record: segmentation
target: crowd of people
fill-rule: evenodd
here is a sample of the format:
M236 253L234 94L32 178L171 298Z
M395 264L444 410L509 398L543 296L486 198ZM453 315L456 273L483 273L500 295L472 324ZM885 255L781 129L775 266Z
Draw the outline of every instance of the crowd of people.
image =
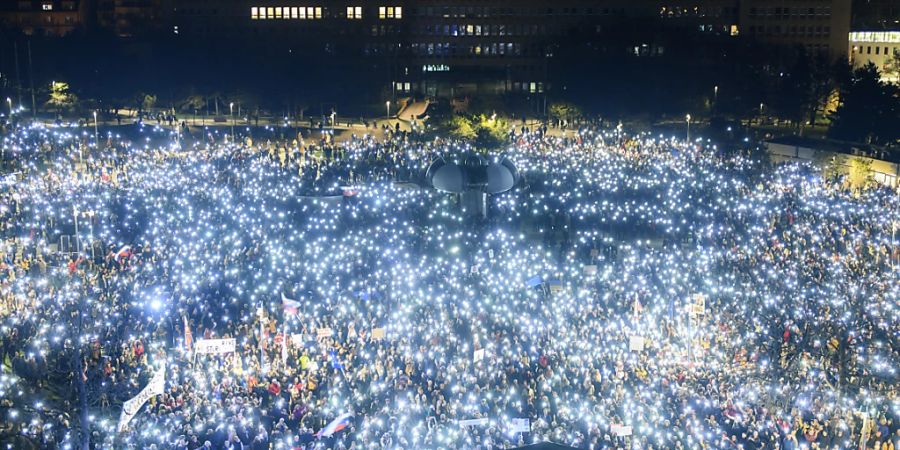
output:
M463 142L395 134L380 141L364 135L333 146L274 136L186 140L149 127L138 136L94 142L93 137L35 125L8 131L3 139L5 172L0 183L0 360L0 440L43 448L162 449L499 449L550 441L582 449L900 449L900 282L900 257L893 235L900 213L898 191L876 186L853 190L803 164L772 165L753 150L724 151L702 141L688 142L612 129L585 128L566 138L518 129L501 153L515 163L520 177L512 191L488 197L488 218L465 215L457 198L418 183L431 161L475 151ZM130 417L122 407L161 375L165 386ZM231 338L235 346L208 350Z

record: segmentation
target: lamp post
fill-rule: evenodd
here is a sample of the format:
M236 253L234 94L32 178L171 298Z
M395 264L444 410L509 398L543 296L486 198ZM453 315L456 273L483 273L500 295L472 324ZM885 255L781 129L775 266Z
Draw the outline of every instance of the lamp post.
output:
M332 109L331 116L331 121L332 137L334 134L335 122L336 112L333 110Z
M13 114L13 108L12 99L9 97L6 98L9 108L9 114L11 118Z
M389 100L384 104L386 104L386 108L387 112L386 117L389 118L390 118L390 100Z
M98 111L94 110L93 113L95 129L95 142L99 148L99 140L98 127L97 112Z
M691 116L692 115L688 114L685 116L686 122L686 139L689 144L690 141L690 128Z
M717 103L718 105L717 99L719 87L716 84L714 87L714 92L713 109L714 111L717 107Z
M234 103L230 101L229 108L230 106L231 126L231 138L233 142L235 138L234 131L234 118L233 109Z

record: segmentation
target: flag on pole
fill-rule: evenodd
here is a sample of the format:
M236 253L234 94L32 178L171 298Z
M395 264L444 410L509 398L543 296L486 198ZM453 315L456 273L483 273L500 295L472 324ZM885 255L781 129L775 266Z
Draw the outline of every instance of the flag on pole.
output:
M263 350L267 349L267 342L268 334L265 327L265 322L261 318L260 323L260 346Z
M183 316L184 332L184 343L187 351L191 351L193 342L192 333L190 329L189 324L185 316Z
M294 315L298 314L301 304L299 301L294 300L287 298L282 292L281 296L282 302L282 306L285 314L289 314Z
M350 418L353 415L349 413L344 413L339 416L318 432L316 434L317 438L325 437L329 437L338 432L348 427L350 422Z

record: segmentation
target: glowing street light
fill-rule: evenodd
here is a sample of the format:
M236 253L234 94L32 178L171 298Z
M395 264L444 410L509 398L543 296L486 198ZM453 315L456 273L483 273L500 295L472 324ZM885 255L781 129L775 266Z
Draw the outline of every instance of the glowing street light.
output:
M12 99L9 97L6 98L9 108L9 112L10 118L13 114L13 108Z
M93 114L95 130L95 141L99 147L98 121L97 118L97 111L95 110L94 109Z
M688 114L685 117L687 126L686 139L689 143L690 141L690 128L691 116L692 115Z
M389 100L385 102L387 111L387 117L390 118L390 100Z
M230 106L231 126L231 138L233 142L235 137L234 132L234 118L233 109L234 103L230 101L229 108Z

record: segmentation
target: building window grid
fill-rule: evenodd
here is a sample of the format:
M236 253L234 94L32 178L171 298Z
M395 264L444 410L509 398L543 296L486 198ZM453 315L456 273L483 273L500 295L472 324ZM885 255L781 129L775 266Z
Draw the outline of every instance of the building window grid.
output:
M322 19L323 15L323 8L311 6L309 7L282 7L251 7L251 19L256 20L279 19L295 19L299 20L314 19Z

